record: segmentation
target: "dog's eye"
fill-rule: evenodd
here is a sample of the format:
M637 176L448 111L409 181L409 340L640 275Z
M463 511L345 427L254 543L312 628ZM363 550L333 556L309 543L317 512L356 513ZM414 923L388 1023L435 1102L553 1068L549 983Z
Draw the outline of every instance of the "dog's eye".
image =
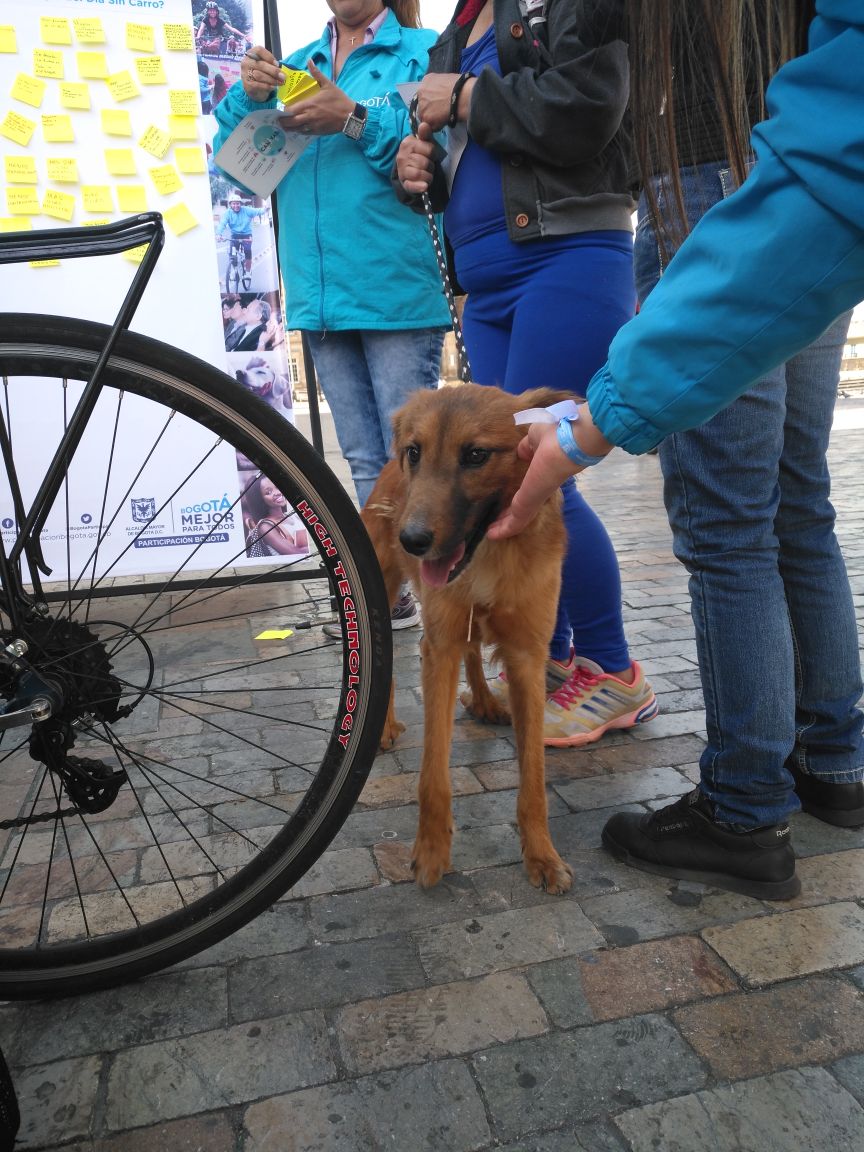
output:
M421 453L418 445L412 443L407 446L405 450L405 456L410 466L414 466L419 463Z
M469 446L463 450L461 463L463 467L474 468L482 467L489 459L492 453L489 449L473 446Z

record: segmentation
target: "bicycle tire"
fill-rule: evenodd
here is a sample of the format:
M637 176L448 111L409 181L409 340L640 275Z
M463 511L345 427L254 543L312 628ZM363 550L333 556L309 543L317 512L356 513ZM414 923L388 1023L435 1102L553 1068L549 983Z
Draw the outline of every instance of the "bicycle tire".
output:
M241 277L240 268L235 258L229 253L228 261L226 271L226 293L231 294L239 291Z
M180 595L181 579L149 593L145 583L98 606L97 564L82 594L67 579L51 632L29 636L33 666L66 675L86 747L114 751L129 779L119 789L119 813L56 815L68 796L44 793L54 841L34 822L0 832L0 944L0 1000L75 994L137 978L193 955L229 935L290 890L330 843L359 796L376 752L387 706L392 660L389 608L373 549L351 501L319 455L289 423L214 367L149 338L125 333L107 363L101 400L120 411L128 396L149 399L184 428L240 451L306 515L313 559L290 560L300 579L266 582L255 566L223 591L212 574L202 576L195 592ZM87 378L109 331L102 325L48 316L0 316L0 379L7 395L20 379L28 389ZM150 686L129 716L107 724L97 715L119 665L135 664L139 639L132 636L122 612L171 594L170 625L139 629L150 660ZM40 791L57 776L42 763L28 786L24 747L11 747L9 731L0 747L5 786L22 777L20 804L0 813L0 818L40 815ZM246 651L270 652L256 631L266 616L288 611L295 626L274 659L265 654L241 666L207 648L219 627ZM200 590L234 597L232 613L217 623ZM332 616L334 598L343 639L334 646L319 630ZM63 612L80 622L84 603L92 642L66 622ZM213 868L198 860L199 849L226 854ZM30 908L12 881L26 894L43 890L42 907ZM93 879L107 853L112 881ZM13 637L7 617L0 613L0 634L6 643ZM154 652L162 662L159 688L153 687ZM85 658L93 650L109 653L109 665ZM194 805L178 799L172 790L200 795ZM100 684L96 698L81 704L91 682ZM128 903L135 923L116 926ZM150 921L138 917L150 901L156 907ZM170 876L160 882L153 877L163 861ZM200 670L184 678L186 658ZM142 685L121 678L132 696ZM196 733L189 738L171 733L186 726ZM91 849L88 837L100 837L100 852ZM247 677L242 696L232 684ZM263 587L274 604L260 604ZM99 535L109 520L102 509ZM248 711L234 706L249 697Z

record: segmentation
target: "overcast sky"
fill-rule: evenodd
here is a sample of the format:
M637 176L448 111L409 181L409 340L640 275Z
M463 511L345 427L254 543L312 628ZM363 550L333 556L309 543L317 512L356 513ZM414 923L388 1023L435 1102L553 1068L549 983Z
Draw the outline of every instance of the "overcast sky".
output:
M319 38L331 13L325 0L278 0L278 7L281 41L283 52L287 53ZM420 0L421 16L424 27L440 32L446 25L456 6L456 0Z

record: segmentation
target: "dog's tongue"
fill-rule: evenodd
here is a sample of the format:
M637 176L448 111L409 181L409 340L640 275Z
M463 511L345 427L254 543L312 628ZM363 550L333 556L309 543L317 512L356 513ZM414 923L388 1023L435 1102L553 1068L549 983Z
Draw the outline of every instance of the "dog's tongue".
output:
M421 561L420 572L422 581L426 584L433 587L442 587L446 585L449 574L462 558L465 552L465 546L463 541L453 553L448 556L433 561L425 560Z

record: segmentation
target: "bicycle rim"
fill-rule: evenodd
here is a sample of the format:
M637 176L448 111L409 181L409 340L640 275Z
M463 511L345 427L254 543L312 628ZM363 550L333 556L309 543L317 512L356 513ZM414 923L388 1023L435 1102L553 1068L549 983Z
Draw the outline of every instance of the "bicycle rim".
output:
M129 335L120 342L107 367L104 390L42 538L50 542L59 519L68 539L78 535L75 468L83 458L100 482L87 544L75 557L66 543L68 575L44 587L46 605L13 630L7 601L0 611L2 641L25 640L31 665L63 698L50 722L7 731L0 743L0 796L0 999L75 993L136 977L180 960L227 936L288 891L327 846L360 793L378 744L389 692L391 658L389 612L374 553L352 504L312 447L283 419L208 365L145 338ZM244 531L232 564L207 565L207 548L241 509L246 480L238 481L236 503L213 525L199 525L167 547L164 570L135 581L116 574L130 563L112 536L139 548L178 495L172 489L179 444L185 493L226 449L254 467L241 474L270 481L301 516L311 554L247 561ZM26 509L41 473L25 428L23 392L38 389L41 449L46 464L64 422L47 417L91 370L108 331L98 325L47 317L0 317L0 402L14 450L26 449L33 479L20 476ZM119 527L131 501L146 491L152 516L139 530ZM340 619L343 640L329 640L321 625ZM142 427L160 430L144 442Z

